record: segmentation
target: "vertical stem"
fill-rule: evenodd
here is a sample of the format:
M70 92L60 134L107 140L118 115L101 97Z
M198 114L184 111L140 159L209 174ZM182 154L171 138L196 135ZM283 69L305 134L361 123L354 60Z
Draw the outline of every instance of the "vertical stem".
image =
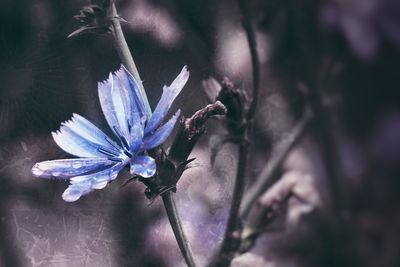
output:
M147 116L150 117L152 112L139 74L131 53L125 39L114 2L111 7L113 16L112 23L112 38L114 46L117 51L122 63L134 77L138 84L140 96L145 106ZM168 191L162 197L166 212L179 247L186 262L189 267L195 267L193 257L187 240L184 234L182 226L173 197L172 192Z
M179 247L184 258L186 262L189 267L194 267L195 265L191 249L187 240L184 233L181 221L180 220L175 203L172 192L169 191L162 195L163 201L170 224L172 228Z
M253 86L252 99L246 119L249 121L255 116L256 108L258 103L258 99L260 87L260 64L257 52L257 46L255 33L251 24L248 13L248 9L246 4L247 2L243 0L238 0L238 4L243 17L242 22L243 27L246 33L248 43L251 57L252 68L253 74Z
M122 63L127 69L134 77L137 82L139 89L140 96L145 106L146 112L149 118L152 113L140 76L128 46L121 27L120 20L118 17L117 11L114 2L112 5L113 20L112 18L112 38L113 44L120 58Z
M256 111L258 101L260 85L260 65L256 47L256 42L255 33L252 27L248 14L248 10L246 5L246 1L242 0L238 0L238 4L243 17L242 19L243 27L246 33L248 43L251 57L253 77L252 99L245 119L246 121L246 127L241 135L245 142L239 145L239 156L236 177L232 199L230 212L224 237L221 247L218 253L209 266L224 267L228 267L240 246L240 233L242 226L240 216L240 208L244 191L246 176L246 171L248 156L248 148L247 139L251 125L251 123Z
M244 190L245 182L245 175L246 171L248 146L247 144L241 144L239 147L239 157L237 169L237 173L234 188L231 204L231 207L223 241L221 245L220 249L210 266L221 267L225 267L229 266L232 259L234 255L240 246L240 238L241 224L239 214L240 206Z

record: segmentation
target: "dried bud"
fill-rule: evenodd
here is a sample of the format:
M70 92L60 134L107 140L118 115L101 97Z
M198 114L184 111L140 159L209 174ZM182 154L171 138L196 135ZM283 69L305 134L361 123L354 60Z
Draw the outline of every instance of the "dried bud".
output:
M228 122L228 127L229 131L235 135L239 135L244 127L245 123L245 108L246 98L244 92L236 87L234 85L227 77L222 82L222 87L217 98L220 101L226 106L227 110L227 115L226 115Z
M83 24L81 27L70 34L67 38L74 37L80 35L84 33L93 33L102 34L111 32L111 25L113 19L121 19L116 13L115 8L113 8L114 0L104 0L100 1L92 1L92 4L85 6L80 10L79 14L73 17Z

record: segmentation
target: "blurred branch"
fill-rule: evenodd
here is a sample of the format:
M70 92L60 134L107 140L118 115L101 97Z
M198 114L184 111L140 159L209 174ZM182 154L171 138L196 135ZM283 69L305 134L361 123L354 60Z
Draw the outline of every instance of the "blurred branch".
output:
M240 245L240 234L242 226L239 213L245 186L247 162L248 160L248 136L252 120L256 112L259 95L260 79L260 64L256 48L257 48L255 34L250 19L247 6L245 0L238 0L238 4L242 15L242 21L244 30L245 30L250 51L253 75L253 89L252 98L247 113L244 118L243 96L234 90L234 88L226 79L223 83L223 88L219 94L219 98L224 99L232 105L227 105L228 109L228 129L232 137L238 137L243 140L239 145L239 154L236 177L234 187L229 215L225 234L219 252L213 260L210 265L219 267L229 266L231 261ZM229 90L224 90L224 86L228 88ZM234 118L229 118L230 114ZM227 92L230 94L223 94Z
M312 117L310 113L306 111L302 118L299 120L287 138L283 142L279 147L280 147L276 154L265 167L260 174L256 179L254 185L250 188L245 196L244 196L240 212L240 218L245 219L250 211L252 206L258 197L266 191L276 180L283 163L290 152L297 144L301 139L310 123Z
M252 67L253 75L253 85L252 100L246 117L247 121L251 121L255 114L258 102L260 86L260 64L257 52L257 46L255 33L253 28L251 24L250 17L248 11L247 2L243 0L238 0L238 4L242 15L242 24L244 29L246 33L248 43L250 51Z
M323 102L321 92L319 92L317 88L314 88L309 95L310 107L315 115L315 124L317 127L317 141L319 144L322 154L328 180L330 198L330 202L333 218L339 223L341 219L339 210L343 207L344 198L341 196L340 187L340 182L339 180L342 175L342 169L337 149L336 141L332 133L331 126L332 122L331 115L326 107L323 106Z
M281 176L279 181L264 192L258 199L246 221L246 223L241 234L241 246L239 250L240 254L247 252L254 246L258 237L267 231L274 230L278 228L282 229L296 225L303 214L311 212L320 205L320 197L313 183L313 178L309 175L293 171L289 171ZM277 224L277 218L286 217L281 228ZM289 204L289 200L294 198L298 200L296 203ZM283 223L278 219L278 224L281 225Z

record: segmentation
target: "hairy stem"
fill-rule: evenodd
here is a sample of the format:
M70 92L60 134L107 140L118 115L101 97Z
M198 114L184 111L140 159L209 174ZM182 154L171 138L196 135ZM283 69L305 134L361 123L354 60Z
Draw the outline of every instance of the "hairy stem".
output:
M194 267L195 265L191 249L187 240L185 236L180 218L179 218L172 191L167 191L162 197L164 205L170 224L172 228L179 247L184 258L186 262L189 267Z
M114 2L112 5L112 11L113 15L111 32L112 36L113 44L120 58L122 63L134 77L138 84L140 94L144 104L145 104L146 114L151 115L151 110L140 76L135 63L132 56L123 33L117 11Z

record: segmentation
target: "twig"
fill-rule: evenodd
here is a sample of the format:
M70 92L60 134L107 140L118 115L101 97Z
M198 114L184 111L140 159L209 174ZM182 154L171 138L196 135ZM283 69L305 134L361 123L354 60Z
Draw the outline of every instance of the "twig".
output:
M177 241L179 247L184 258L186 262L189 267L194 267L195 265L191 249L187 240L184 233L181 222L180 218L179 218L172 191L166 191L162 196L162 198L167 215Z
M242 14L243 19L242 23L246 33L251 57L252 68L253 74L253 85L252 100L246 118L248 122L254 117L256 110L258 102L259 91L260 87L260 64L257 52L257 46L255 33L252 26L249 18L248 11L247 2L243 0L238 0L238 4Z
M341 209L343 208L345 200L341 192L340 183L340 179L343 175L342 168L340 161L334 136L330 130L332 122L331 116L328 109L322 105L322 93L318 91L316 87L310 87L313 88L309 96L310 107L315 115L315 120L317 141L321 150L323 161L325 166L328 184L329 185L330 203L332 214L332 220L336 220L336 223L342 224Z
M258 197L264 192L276 181L278 172L281 168L282 164L290 152L296 145L300 141L306 130L310 122L312 117L310 112L305 112L302 118L297 123L292 131L289 135L284 141L284 144L281 145L282 147L275 156L271 159L269 163L262 171L256 180L254 184L248 191L244 197L243 200L240 211L240 218L245 219L250 211L252 206Z

